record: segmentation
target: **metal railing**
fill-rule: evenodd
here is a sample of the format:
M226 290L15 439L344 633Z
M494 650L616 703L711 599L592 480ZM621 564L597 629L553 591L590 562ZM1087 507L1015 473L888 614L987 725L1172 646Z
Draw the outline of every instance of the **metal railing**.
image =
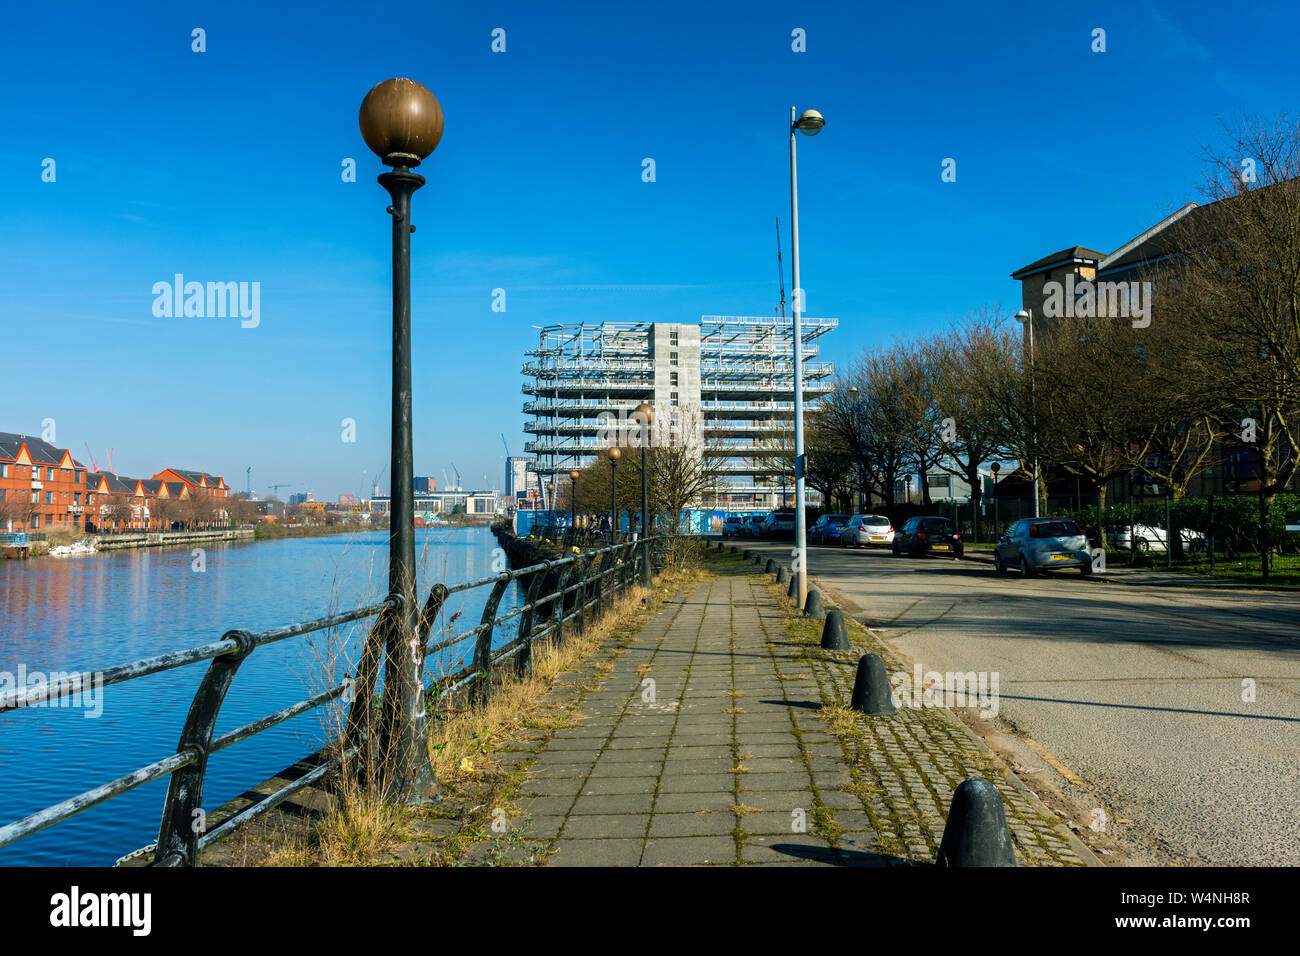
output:
M130 773L0 827L1 848L158 779L170 776L158 838L146 851L154 851L153 866L195 866L201 851L243 824L266 813L364 750L376 712L376 688L390 626L399 626L404 598L392 593L385 600L316 619L257 632L230 630L218 640L94 672L86 671L0 693L0 719L6 712L74 696L88 687L122 683L205 661L212 661L196 691L175 751ZM598 618L616 594L631 587L641 576L641 548L660 554L668 535L645 539L572 529L547 529L551 540L572 546L602 541L604 546L453 586L434 583L418 618L418 661L475 639L471 663L428 684L428 710L466 689L476 705L488 702L494 669L513 658L516 675L523 676L530 668L533 643L546 636L562 641L567 628L580 634L592 618ZM351 703L339 745L309 772L202 833L193 824L203 816L202 803L208 759L212 755L339 698ZM220 708L241 664L261 646L373 617L374 621L363 643L354 677L214 738ZM491 585L478 625L428 645L428 638L448 596ZM508 587L516 581L528 584L523 605L499 616L496 611ZM493 650L492 641L496 627L518 618L516 638Z

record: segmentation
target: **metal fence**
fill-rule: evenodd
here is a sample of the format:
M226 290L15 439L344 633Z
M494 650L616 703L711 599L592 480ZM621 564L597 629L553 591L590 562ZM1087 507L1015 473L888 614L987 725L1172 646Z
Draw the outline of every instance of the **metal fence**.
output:
M175 751L126 775L0 827L1 848L148 783L171 775L157 842L144 850L154 852L154 866L196 866L199 852L247 822L267 812L363 751L375 711L377 681L390 627L402 621L403 596L393 593L383 601L300 623L257 632L230 630L216 641L97 671L87 671L0 693L0 720L10 711L76 695L87 687L117 684L207 661L212 662L196 691ZM419 661L473 639L473 659L462 668L429 684L431 707L460 691L468 691L476 704L488 702L494 669L513 659L515 673L521 676L530 670L532 645L544 636L562 640L566 630L580 633L592 617L599 617L613 597L639 580L644 548L655 554L663 549L667 537L606 536L602 547L449 587L440 583L433 585L418 618L417 651ZM338 748L311 771L203 833L196 833L193 824L201 815L208 757L288 720L340 698L351 704ZM362 647L354 677L217 737L213 736L221 706L242 662L262 646L374 617ZM428 645L433 625L449 595L491 586L478 625ZM497 610L507 588L515 581L527 583L524 605L498 617ZM500 625L519 618L515 639L493 650L492 636ZM550 594L539 593L552 581Z

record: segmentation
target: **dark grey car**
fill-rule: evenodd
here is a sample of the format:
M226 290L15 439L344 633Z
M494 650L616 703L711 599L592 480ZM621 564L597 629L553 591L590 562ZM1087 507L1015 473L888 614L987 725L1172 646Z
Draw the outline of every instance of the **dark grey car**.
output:
M1040 571L1053 568L1076 568L1086 577L1092 570L1092 556L1087 537L1082 528L1071 519L1053 518L1030 518L1017 521L999 538L994 549L994 567L999 574L1011 569L1018 570L1022 577L1029 577Z

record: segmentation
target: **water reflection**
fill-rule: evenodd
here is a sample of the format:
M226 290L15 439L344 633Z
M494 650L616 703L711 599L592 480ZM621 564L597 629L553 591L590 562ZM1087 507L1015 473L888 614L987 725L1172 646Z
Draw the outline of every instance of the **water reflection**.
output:
M93 670L216 639L230 628L258 630L381 600L387 589L387 538L382 532L248 543L212 543L203 550L201 566L193 549L112 552L74 558L0 562L0 672ZM0 715L0 825L172 753L204 664L104 689L103 715L91 720L76 708L37 708ZM225 732L341 680L354 658L364 623L260 648L242 666L224 705L217 732ZM166 780L146 786L0 851L0 865L106 864L155 838ZM211 810L321 745L330 720L319 711L299 717L213 757L204 805ZM490 575L495 541L487 529L427 529L416 533L422 596L437 580L449 585ZM452 597L439 625L459 610L456 632L476 626L488 587ZM472 654L471 641L430 662L430 674L451 672ZM502 599L501 613L520 606L521 589L512 586ZM496 645L514 638L514 621L493 638Z

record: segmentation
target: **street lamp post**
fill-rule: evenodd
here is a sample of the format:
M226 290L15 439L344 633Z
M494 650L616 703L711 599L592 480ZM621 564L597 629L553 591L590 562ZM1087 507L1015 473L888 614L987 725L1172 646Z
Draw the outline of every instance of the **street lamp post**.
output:
M792 241L792 260L793 371L795 462L795 573L799 606L803 608L807 593L806 560L807 562L805 499L805 473L802 376L803 372L802 333L803 292L800 282L796 149L796 131L812 136L817 134L826 123L817 110L806 110L796 118L796 108L792 105L789 132Z
M1034 498L1034 517L1040 517L1040 482L1039 463L1037 443L1038 439L1036 427L1036 385L1034 367L1034 353L1033 316L1031 310L1022 309L1015 316L1016 320L1026 325L1028 330L1030 365L1031 403L1032 408L1031 415L1032 438L1034 449L1033 472Z
M381 757L391 769L389 797L414 802L430 800L437 785L428 759L422 677L423 661L418 652L418 605L414 538L410 273L411 197L426 182L423 176L410 171L435 150L443 134L444 118L439 102L428 89L411 79L389 79L370 89L359 109L359 127L366 144L391 170L376 177L393 199L388 211L392 219L392 345L390 577L389 594L403 601L386 636L380 739Z
M621 453L620 448L612 447L606 452L611 465L611 497L610 520L610 532L609 543L614 543L617 527L616 469Z
M553 527L555 523L555 504L554 485L553 481L548 481L546 487L549 498L549 505L547 509L547 527Z
M650 453L650 436L654 413L653 405L644 402L637 406L636 412L644 418L644 432L642 438L640 455L641 459L641 480L642 502L641 506L642 568L642 579L644 584L649 586L652 580L653 572L650 546L647 540L649 536L648 511L648 457Z
M912 475L909 473L904 476L905 488L904 486L905 504L910 504L910 495Z
M998 491L997 484L1000 467L1000 463L994 462L991 466L993 481L993 494L994 508L995 512L994 517L993 536L995 540L998 536L999 520Z
M858 488L857 501L858 513L865 513L864 474L865 469L861 447L856 447ZM851 386L848 390L849 394L853 396L853 408L855 412L858 410L861 397L860 389L856 386Z

